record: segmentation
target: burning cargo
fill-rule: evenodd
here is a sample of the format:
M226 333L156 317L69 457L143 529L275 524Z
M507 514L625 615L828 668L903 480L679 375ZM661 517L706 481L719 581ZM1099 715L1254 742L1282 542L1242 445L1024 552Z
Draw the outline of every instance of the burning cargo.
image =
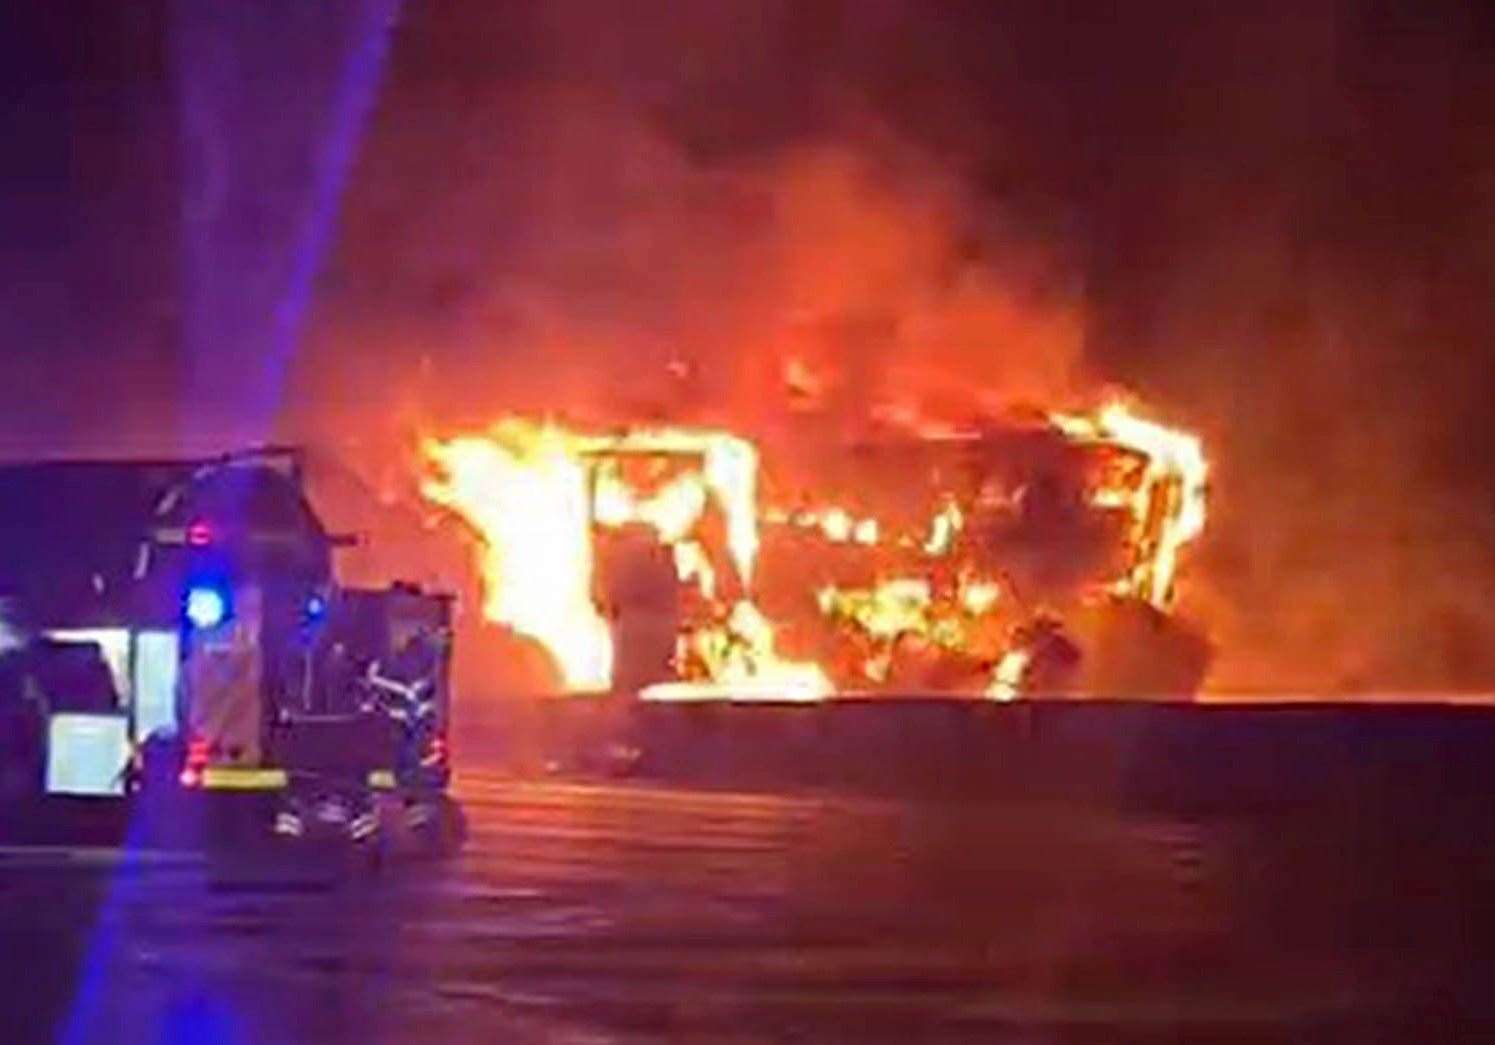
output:
M1093 414L1034 414L970 427L900 427L814 455L793 452L760 461L760 447L731 431L659 427L597 433L511 418L482 433L426 443L433 470L424 493L462 518L478 538L489 618L544 645L569 691L628 690L650 700L818 700L853 693L968 695L1003 700L1024 696L1188 696L1200 686L1208 657L1204 640L1172 615L1180 551L1203 530L1206 466L1198 441L1112 404Z

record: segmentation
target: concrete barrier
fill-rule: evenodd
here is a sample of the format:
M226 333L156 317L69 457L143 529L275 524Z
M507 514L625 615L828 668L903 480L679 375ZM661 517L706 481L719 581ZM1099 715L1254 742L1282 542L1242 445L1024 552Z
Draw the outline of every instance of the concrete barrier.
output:
M549 766L552 771L623 772L618 751L637 751L625 770L646 778L704 786L847 790L862 793L1005 796L1183 807L1288 805L1373 790L1392 804L1435 793L1441 801L1483 798L1495 777L1495 709L1465 706L1308 704L1248 706L1107 701L997 704L977 701L886 697L836 700L819 704L647 703L596 698L546 697L494 700L458 719L455 753L458 763L498 765L525 772Z

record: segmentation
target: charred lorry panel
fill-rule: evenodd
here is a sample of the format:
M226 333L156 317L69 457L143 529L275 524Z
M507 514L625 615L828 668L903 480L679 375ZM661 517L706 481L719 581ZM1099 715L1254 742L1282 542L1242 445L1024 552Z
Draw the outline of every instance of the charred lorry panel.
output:
M610 625L613 652L612 683L616 692L636 695L649 685L665 682L673 678L677 638L683 625L680 584L672 556L648 526L635 523L598 533L594 599Z

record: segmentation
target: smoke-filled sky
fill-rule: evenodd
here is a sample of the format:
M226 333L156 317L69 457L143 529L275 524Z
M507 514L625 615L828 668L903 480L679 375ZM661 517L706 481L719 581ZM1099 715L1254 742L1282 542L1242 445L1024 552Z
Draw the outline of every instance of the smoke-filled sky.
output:
M6 32L8 149L0 186L0 333L5 349L0 447L7 455L174 449L271 431L365 454L425 427L480 423L502 409L564 407L578 414L719 418L770 429L785 358L801 358L840 411L875 398L907 397L928 411L969 414L1005 400L1082 400L1115 383L1205 437L1216 469L1211 529L1187 568L1185 610L1207 621L1219 647L1215 690L1495 688L1495 505L1491 403L1495 296L1495 19L1479 5L1293 0L1237 5L868 0L853 2L407 2L386 37L379 3L161 3L48 5Z

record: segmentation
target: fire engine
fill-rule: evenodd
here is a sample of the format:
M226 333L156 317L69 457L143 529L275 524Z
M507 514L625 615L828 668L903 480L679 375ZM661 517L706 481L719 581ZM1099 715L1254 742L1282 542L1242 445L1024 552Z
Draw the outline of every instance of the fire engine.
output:
M0 466L0 798L18 802L86 799L222 801L256 810L255 827L301 839L330 831L359 842L381 837L392 809L417 830L446 840L453 819L447 791L451 599L403 584L377 590L344 589L335 580L334 553L353 539L328 532L308 501L299 450L270 448L190 461L61 461Z

